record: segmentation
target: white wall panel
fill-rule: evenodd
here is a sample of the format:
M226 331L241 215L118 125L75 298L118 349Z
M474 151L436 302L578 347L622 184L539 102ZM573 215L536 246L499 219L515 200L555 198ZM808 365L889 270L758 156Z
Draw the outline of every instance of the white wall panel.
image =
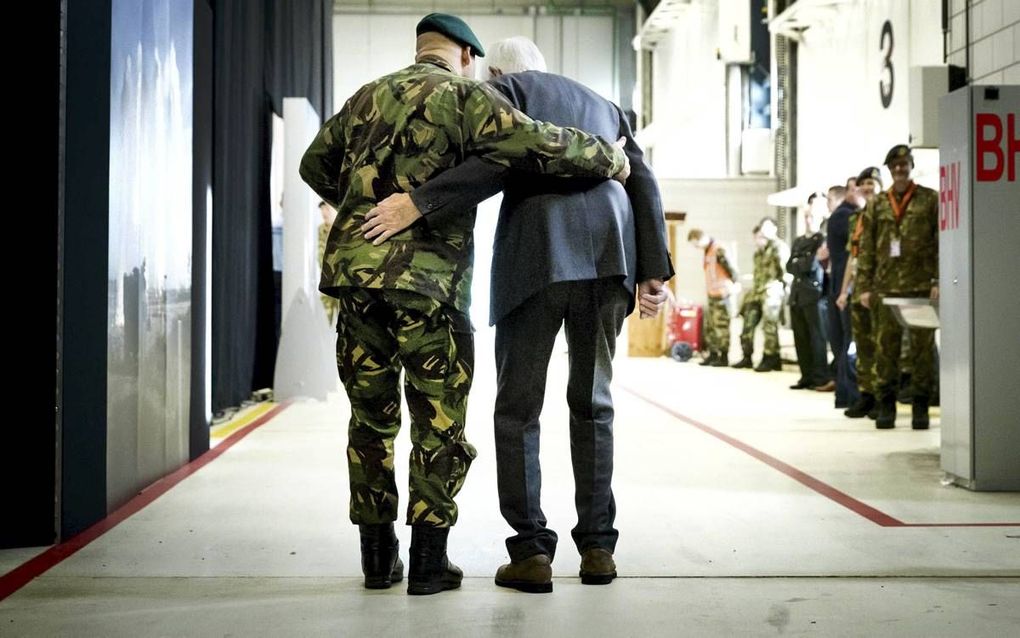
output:
M809 188L825 188L870 165L880 165L888 149L895 144L909 142L909 67L942 64L942 37L940 12L931 0L869 0L840 6L829 20L807 30L804 43L798 48L797 184ZM918 157L917 175L921 183L937 184L937 157ZM880 83L888 84L888 64L892 70L891 101L884 107L880 93ZM890 22L893 34L891 52L888 39L882 40L883 24Z
M725 116L726 110L726 81L725 64L716 59L717 13L713 5L691 5L683 19L668 38L661 42L655 50L653 65L653 123L655 131L652 158L656 174L661 178L721 178L726 176Z

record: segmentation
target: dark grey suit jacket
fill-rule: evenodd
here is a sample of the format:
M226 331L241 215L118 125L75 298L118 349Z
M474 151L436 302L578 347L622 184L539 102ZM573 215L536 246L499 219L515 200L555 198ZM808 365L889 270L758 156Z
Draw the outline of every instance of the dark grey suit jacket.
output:
M666 242L664 217L657 183L633 137L629 123L620 108L576 81L554 74L532 71L502 76L492 82L515 106L533 119L577 128L613 141L624 136L632 172L625 187L613 180L567 179L512 171L477 158L470 158L455 168L449 169L412 191L411 197L429 225L440 226L448 215L471 214L476 204L501 190L505 191L495 236L491 280L490 324L494 324L528 298L554 282L617 277L632 297L628 312L633 311L635 283L651 278L669 279L674 273Z

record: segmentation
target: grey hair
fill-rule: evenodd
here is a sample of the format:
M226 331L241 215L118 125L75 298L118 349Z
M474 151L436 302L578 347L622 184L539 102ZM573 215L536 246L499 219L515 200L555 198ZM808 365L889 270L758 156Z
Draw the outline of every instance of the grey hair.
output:
M495 43L488 49L485 61L486 72L490 66L505 73L514 73L526 71L546 71L547 67L544 57L534 42L523 36L515 36Z

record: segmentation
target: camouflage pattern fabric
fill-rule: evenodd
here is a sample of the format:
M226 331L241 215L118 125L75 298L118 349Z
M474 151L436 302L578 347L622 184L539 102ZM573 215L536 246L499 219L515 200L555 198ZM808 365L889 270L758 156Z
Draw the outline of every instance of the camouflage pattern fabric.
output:
M765 340L764 341L763 352L766 356L779 354L780 350L778 332L778 319L768 317L763 311L762 302L752 300L751 302L745 301L741 312L744 322L741 337L742 352L749 357L753 350L754 332L758 324L762 323Z
M345 286L416 291L464 312L468 310L472 270L474 214L465 214L445 225L440 233L421 221L378 247L365 240L360 228L369 209L393 192L408 192L471 154L519 170L567 176L605 178L616 174L624 165L625 155L610 143L576 130L530 120L488 84L457 76L443 59L429 55L413 65L365 85L324 125L302 158L300 174L316 193L339 211L326 250L319 290L336 297Z
M876 389L874 381L875 375L875 336L871 311L858 302L850 303L851 326L853 339L856 345L857 358L856 363L857 381L860 392L874 394Z
M756 250L753 257L753 281L752 288L745 297L745 304L749 301L758 302L765 302L766 288L770 281L782 280L785 272L781 259L779 244L773 240L769 240L764 247Z
M326 312L329 323L332 326L337 313L338 303L337 299L321 293L320 298ZM318 235L318 259L321 266L324 254L330 230L330 227L324 223L319 226Z
M895 393L899 383L900 358L903 330L889 309L882 304L881 298L887 296L928 297L934 280L938 277L938 196L937 191L918 185L898 222L890 198L893 189L877 195L864 211L863 232L861 236L856 286L861 293L870 292L874 294L871 303L871 324L875 356L872 386L876 396L880 397ZM915 387L927 388L931 385L933 360L932 355L934 331L910 330L910 349ZM863 339L856 333L859 357ZM894 254L897 241L899 254Z
M728 354L730 346L730 319L729 312L725 298L709 297L707 310L705 318L705 338L707 349L711 352L724 353Z
M877 397L894 397L899 387L900 375L900 355L904 330L888 305L880 304L873 315L877 337L875 386ZM908 332L910 353L912 354L912 374L911 379L916 397L927 397L933 385L934 372L933 368L934 330L930 329L911 328ZM930 288L922 291L908 291L907 296L926 296Z
M472 382L474 351L470 322L465 315L428 297L407 291L347 288L339 298L337 369L350 399L352 414L349 425L348 463L350 480L350 519L356 524L378 524L396 521L398 510L398 494L395 482L393 442L401 426L400 368L405 374L404 390L410 413L412 450L410 455L407 524L446 527L456 523L458 512L454 498L460 490L476 451L464 437L468 393Z
M898 222L888 196L893 190L878 194L863 212L864 220L858 263L857 284L860 291L899 296L924 290L924 297L928 296L933 280L938 277L938 192L918 185L901 218ZM899 256L892 256L897 239L899 243Z

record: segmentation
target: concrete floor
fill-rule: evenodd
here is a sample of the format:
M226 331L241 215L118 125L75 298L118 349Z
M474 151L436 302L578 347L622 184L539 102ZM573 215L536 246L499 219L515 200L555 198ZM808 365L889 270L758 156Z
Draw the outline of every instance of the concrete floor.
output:
M568 537L574 522L564 391L566 356L558 350L550 371L543 441L544 509L561 538L552 595L527 595L494 587L491 576L506 557L503 540L508 531L498 512L490 415L494 392L490 331L479 331L478 375L470 406L469 438L481 452L460 497L461 519L450 538L450 556L468 575L462 591L421 598L406 597L402 587L375 593L361 589L357 534L346 515L345 426L349 411L341 393L327 403L295 403L180 485L0 603L0 636L318 636L720 636L810 634L825 636L1020 636L1020 494L977 493L941 484L938 419L927 433L911 431L906 413L895 431L876 431L868 420L851 421L831 407L832 395L786 389L797 377L791 372L763 374L658 360L617 358L616 490L620 536L617 558L621 578L606 588L582 586L577 578L578 556ZM29 557L32 551L0 552L0 570ZM853 510L859 505L897 521L884 527ZM396 455L405 460L410 444L402 432ZM409 531L399 526L405 562ZM399 463L399 485L406 485L406 463ZM942 525L1012 523L1008 526L946 526ZM808 485L789 476L801 471Z

